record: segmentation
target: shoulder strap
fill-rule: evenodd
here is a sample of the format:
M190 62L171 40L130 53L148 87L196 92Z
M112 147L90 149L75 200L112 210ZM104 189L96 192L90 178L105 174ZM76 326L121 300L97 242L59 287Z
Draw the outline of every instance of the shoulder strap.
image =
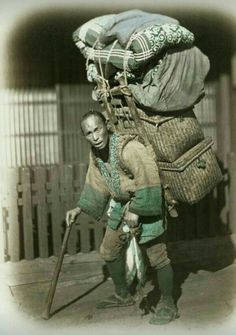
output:
M127 144L129 142L135 139L138 140L139 140L137 135L133 134L129 135L124 135L120 136L119 141L117 145L117 156L119 164L119 166L121 169L121 170L125 172L125 174L132 178L133 176L131 172L127 167L123 158L122 153L124 148Z

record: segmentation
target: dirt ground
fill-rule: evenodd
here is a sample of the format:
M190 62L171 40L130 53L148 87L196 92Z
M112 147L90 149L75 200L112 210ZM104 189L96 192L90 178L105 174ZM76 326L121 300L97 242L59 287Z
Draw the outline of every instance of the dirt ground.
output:
M51 316L49 320L43 320L41 316L43 312L52 274L56 261L55 257L46 260L40 259L28 262L24 261L13 264L9 263L0 265L1 292L0 325L1 334L23 334L27 333L44 334L122 334L127 331L131 334L145 334L150 335L159 333L164 334L175 334L179 332L183 334L236 334L236 262L226 266L219 264L208 264L202 265L190 263L174 264L174 278L175 284L174 293L180 314L180 318L167 325L161 326L155 326L148 323L151 316L151 308L156 305L159 295L154 273L150 273L145 288L146 299L139 301L133 306L122 308L112 308L104 310L96 310L96 304L100 299L113 293L113 285L105 270L104 264L96 253L88 260L83 258L79 260L75 257L65 259L51 310Z

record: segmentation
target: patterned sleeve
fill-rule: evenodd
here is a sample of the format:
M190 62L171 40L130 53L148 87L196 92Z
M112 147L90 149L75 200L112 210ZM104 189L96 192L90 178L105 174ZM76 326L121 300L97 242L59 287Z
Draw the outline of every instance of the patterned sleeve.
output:
M101 218L110 198L110 194L106 186L105 182L98 169L95 165L93 160L91 156L90 157L89 166L86 177L85 184L83 189L79 200L77 206L81 208L83 212L89 215L98 220Z
M129 208L130 211L142 216L147 216L160 215L161 217L162 211L162 190L157 166L151 154L145 146L137 141L136 140L128 142L123 151L123 156L124 162L127 167L132 174L134 178L135 184L135 190L133 198L131 200Z

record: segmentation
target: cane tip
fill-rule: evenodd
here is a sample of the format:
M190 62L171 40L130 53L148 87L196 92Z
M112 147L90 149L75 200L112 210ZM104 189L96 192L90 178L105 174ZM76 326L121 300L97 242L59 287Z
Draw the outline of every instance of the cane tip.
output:
M50 318L50 314L46 312L43 312L41 316L43 318L41 319L48 320Z

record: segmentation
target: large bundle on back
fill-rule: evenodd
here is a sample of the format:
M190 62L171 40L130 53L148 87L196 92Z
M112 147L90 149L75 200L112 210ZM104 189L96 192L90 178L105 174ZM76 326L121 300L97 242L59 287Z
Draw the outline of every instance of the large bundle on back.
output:
M204 97L204 81L210 67L208 57L201 52L194 44L194 34L180 25L178 21L172 18L157 14L152 14L138 10L131 10L122 13L102 16L92 19L77 29L73 34L73 38L77 46L86 59L87 77L90 82L96 83L92 96L102 104L105 114L114 130L123 133L137 133L151 149L155 155L160 171L162 180L169 202L182 201L192 204L204 197L221 179L221 173L212 149L212 141L205 138L193 110L194 105Z

